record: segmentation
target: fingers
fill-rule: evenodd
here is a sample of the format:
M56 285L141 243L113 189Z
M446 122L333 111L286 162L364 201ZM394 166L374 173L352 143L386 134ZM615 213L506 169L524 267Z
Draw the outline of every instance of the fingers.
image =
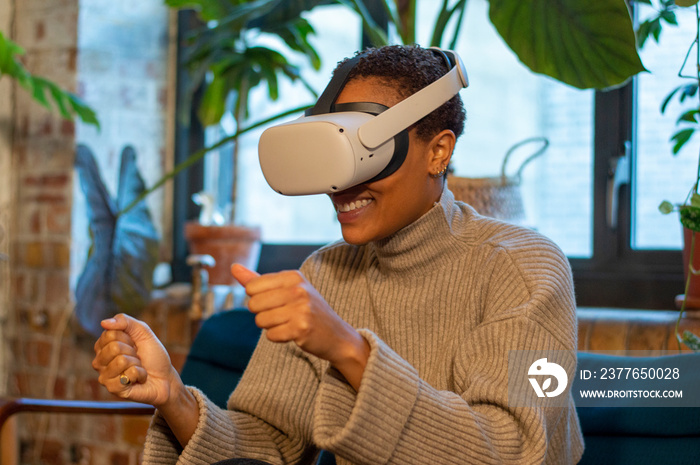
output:
M231 272L233 276L241 285L245 287L249 282L255 278L260 276L258 273L247 268L242 265L236 263L231 266Z
M259 275L251 279L245 284L246 292L251 297L261 293L275 289L291 287L297 286L305 282L304 276L297 270L290 271L284 271Z
M307 294L303 285L306 281L304 277L299 271L285 271L261 275L246 268L239 264L233 264L231 270L233 275L245 288L247 293L251 298L248 303L249 309L255 313L279 307L304 298Z
M296 340L297 336L292 330L288 324L277 326L271 328L266 331L266 338L272 342L276 342L280 343L289 341Z
M255 321L257 326L267 330L267 338L276 342L281 342L299 339L303 341L311 326L310 302L311 298L310 286L301 272L295 270L259 275L236 263L232 268L232 274L245 288L247 293L250 297L246 306L251 312L256 314Z
M129 336L122 332L107 332L113 335L114 339L103 347L96 355L92 363L93 368L99 373L98 381L106 387L111 392L120 394L129 386L139 383L144 383L147 379L147 372L142 366L134 346L123 341Z
M141 366L141 362L137 354L137 347L135 341L129 333L138 333L139 329L133 323L141 323L130 317L121 314L101 322L105 330L95 343L95 357L92 363L93 368L99 372L99 382L104 385L112 392L118 392L127 385L145 380L146 372ZM123 374L128 377L129 383L125 384L119 379Z
M287 308L281 308L270 311L263 311L256 314L255 318L255 322L258 327L262 329L271 329L271 328L289 323L291 318L290 313Z
M126 385L122 382L122 376L126 377L128 381L127 385L142 384L146 382L147 378L147 373L145 369L139 365L135 364L130 366L120 373L116 378L120 385Z
M128 334L123 331L119 330L105 330L102 334L97 340L94 345L94 349L96 354L106 346L112 342L116 341L120 341L128 345L134 346L135 344L132 338Z
M130 343L123 341L129 337L122 332L110 332L109 337L114 337L114 340L106 344L97 351L92 363L93 368L100 373L100 376L105 375L106 378L114 377L127 369L133 365L140 365L140 361L137 355L136 348Z
M126 314L120 313L111 318L107 319L101 321L101 326L107 331L122 331L127 334L136 342L155 337L153 333L146 324Z
M292 287L284 287L276 288L258 293L252 294L248 302L248 309L254 313L258 313L277 308L280 308L289 305L302 303L308 301L308 293L304 286L296 286Z
M127 323L126 315L119 314L114 317L102 320L101 323L102 328L106 330L122 330L126 329Z
M107 364L102 366L98 369L99 373L98 381L112 391L122 389L127 385L145 381L146 377L146 371L141 367L140 360L136 357L131 355L121 354L114 358ZM122 375L126 376L128 380L126 383L121 380Z
M112 362L113 359L121 355L137 356L137 351L133 344L125 333L114 333L114 339L101 347L96 353L93 363L93 367L96 369L107 365ZM112 337L112 333L102 336Z

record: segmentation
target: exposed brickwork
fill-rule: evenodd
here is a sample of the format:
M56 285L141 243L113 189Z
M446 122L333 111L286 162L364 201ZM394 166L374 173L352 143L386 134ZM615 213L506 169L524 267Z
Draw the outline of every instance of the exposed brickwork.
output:
M15 0L13 38L27 50L22 62L33 72L81 94L97 111L102 123L102 132L59 118L35 102L23 89L0 87L0 257L7 253L11 262L0 261L0 306L12 301L12 306L0 307L0 316L9 318L0 341L0 354L8 354L6 377L0 362L0 394L68 399L117 400L100 385L91 367L94 337L87 335L71 317L75 270L81 270L87 249L76 249L75 230L86 227L84 210L76 217L73 209L75 185L73 165L76 141L93 144L107 186L115 194L120 149L127 143L134 144L140 157L139 164L149 185L161 174L164 167L166 82L167 16L162 0L147 0L126 4L104 0ZM100 416L23 414L17 417L20 463L138 465L149 418ZM158 302L144 312L144 318L153 322L177 365L181 366L190 343L186 303ZM78 26L82 15L101 13L110 23L95 30ZM130 57L112 46L124 39L137 56ZM151 211L162 211L162 197L153 196ZM5 0L0 0L0 20L6 10ZM10 29L0 21L3 33ZM172 333L176 340L167 340Z

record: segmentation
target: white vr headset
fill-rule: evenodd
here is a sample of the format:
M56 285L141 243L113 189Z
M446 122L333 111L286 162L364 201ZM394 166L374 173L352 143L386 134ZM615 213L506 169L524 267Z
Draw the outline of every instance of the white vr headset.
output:
M265 178L273 189L282 195L307 195L339 192L362 183L379 180L395 172L402 165L408 150L408 135L406 129L445 103L468 85L467 73L458 55L452 51L429 48L444 57L450 71L441 78L390 108L377 103L363 102L339 104L334 103L346 83L348 75L362 55L352 58L339 67L314 107L306 111L305 115L293 121L268 128L261 136L258 147L260 164Z

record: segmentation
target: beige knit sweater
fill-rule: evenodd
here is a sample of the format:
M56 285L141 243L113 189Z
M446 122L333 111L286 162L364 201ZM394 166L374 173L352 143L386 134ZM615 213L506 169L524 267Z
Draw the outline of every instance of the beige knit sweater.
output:
M199 427L183 451L161 417L156 414L148 434L144 456L145 464L206 464L237 456L257 458L276 464L313 463L319 447L335 453L338 464L434 464L529 463L568 464L578 462L584 447L571 395L563 408L513 408L508 405L508 350L575 350L577 330L571 275L567 260L554 244L537 233L480 216L446 190L439 203L423 217L385 240L360 247L339 242L322 249L306 261L301 270L341 317L360 330L372 348L358 394L329 364L301 351L293 343L275 344L262 338L239 385L229 400L227 411L219 409L193 387L200 409Z

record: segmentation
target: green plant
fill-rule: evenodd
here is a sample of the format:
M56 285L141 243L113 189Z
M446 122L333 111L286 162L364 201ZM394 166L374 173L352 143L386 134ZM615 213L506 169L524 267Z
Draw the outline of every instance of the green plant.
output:
M270 98L278 98L278 76L301 80L299 68L292 65L287 56L256 43L256 38L263 34L277 35L293 52L300 54L316 69L320 64L318 55L307 39L315 32L301 14L317 7L330 4L342 4L359 15L373 44L379 46L389 42L385 29L379 25L368 6L370 1L380 5L389 23L396 29L402 43L416 43L417 0L165 0L168 5L176 9L195 8L205 25L189 38L189 49L185 61L193 80L193 89L206 82L208 87L198 109L198 115L205 125L217 123L227 110L224 102L232 95L232 112L237 124L235 134L193 154L147 190L127 208L131 207L183 170L195 163L210 151L227 143L253 128L302 110L307 107L291 109L266 120L244 128L248 114L247 101L250 90L258 85L267 84ZM605 88L619 85L644 68L637 53L632 22L624 0L598 0L594 2L581 2L577 0L490 0L490 19L499 33L524 64L533 70L578 88ZM442 0L429 45L455 48L461 31L467 0ZM234 172L238 156L234 151Z
M270 100L279 99L279 78L300 82L309 90L310 96L316 97L316 93L301 75L299 65L293 63L293 56L301 57L315 69L319 69L321 64L320 57L308 39L315 32L309 22L300 14L324 2L317 0L303 0L285 1L283 8L279 0L242 1L238 0L166 0L166 5L176 9L195 9L203 26L189 34L183 62L192 80L188 95L189 103L196 90L206 83L205 89L197 112L199 119L205 126L217 124L228 110L233 117L238 137L249 115L248 101L251 90L261 85L266 85ZM232 211L230 217L235 218L239 148L234 141L232 157L233 161ZM272 46L263 45L260 36L275 37L281 40L292 53L285 53ZM273 120L288 115L289 111L284 111L267 120Z
M679 26L675 13L676 8L686 8L691 7L695 9L695 39L689 48L684 60L680 67L679 76L686 78L690 81L676 87L663 99L660 109L661 113L665 113L674 97L681 103L694 98L699 100L691 109L684 109L676 121L677 130L669 139L673 143L672 154L677 155L683 146L687 144L696 131L700 130L700 94L698 90L700 83L700 51L697 46L700 42L700 13L697 0L661 0L655 4L650 0L634 0L639 3L643 3L655 7L656 11L653 15L641 22L637 30L638 42L642 47L650 37L659 43L664 26ZM683 226L694 232L700 232L700 195L698 191L700 179L700 156L695 180L686 199L680 204L674 204L667 200L660 203L659 210L665 214L679 212L680 221ZM680 344L684 344L696 352L700 350L700 338L687 330L681 334L679 329L680 321L686 309L687 298L682 302L675 329L676 337ZM685 295L688 295L692 276L700 274L700 271L694 269L691 258L685 284ZM685 75L684 71L693 51L695 51L694 68L693 75ZM693 257L696 245L695 234L691 234L690 256Z
M624 0L598 0L594 2L582 2L578 0L489 0L489 18L499 34L524 65L536 73L540 73L577 88L586 89L590 88L603 89L622 84L632 76L644 70L636 48L634 29L628 9ZM429 45L455 47L468 0L442 0ZM379 0L389 21L396 29L403 43L412 43L416 42L417 0ZM386 37L371 17L363 0L338 0L352 8L362 16L365 27L371 31L370 37L377 46L387 43ZM442 41L452 21L453 35L449 41Z
M5 75L15 80L32 95L33 99L49 110L57 109L62 118L73 120L75 114L84 122L99 127L99 122L95 113L84 101L74 94L63 90L54 83L46 79L31 74L20 61L19 57L24 54L24 50L18 44L7 38L0 31L0 79Z

